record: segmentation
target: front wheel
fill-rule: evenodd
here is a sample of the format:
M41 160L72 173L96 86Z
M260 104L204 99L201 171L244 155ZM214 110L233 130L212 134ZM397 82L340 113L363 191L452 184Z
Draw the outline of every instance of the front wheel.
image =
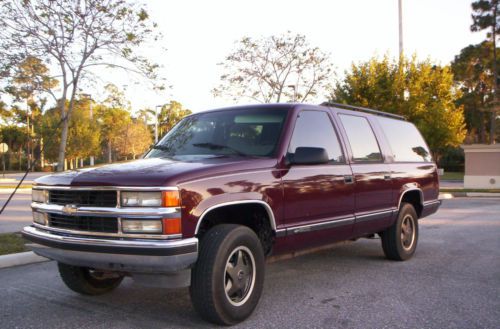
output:
M100 295L111 291L118 287L123 279L123 276L118 274L94 270L89 268L69 265L68 264L58 263L58 267L61 278L68 288L78 293L86 295Z
M418 217L412 204L406 203L402 203L396 222L385 231L381 233L382 246L385 256L389 259L403 261L412 257L416 250L418 238Z
M208 231L201 241L199 258L192 272L190 291L191 299L195 309L205 320L218 324L225 325L235 324L244 320L251 314L257 305L263 288L265 260L262 246L256 234L250 229L244 226L229 224L225 224L216 226Z

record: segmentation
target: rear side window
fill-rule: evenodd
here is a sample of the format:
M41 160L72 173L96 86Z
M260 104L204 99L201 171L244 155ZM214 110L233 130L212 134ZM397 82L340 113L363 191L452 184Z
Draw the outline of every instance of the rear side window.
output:
M408 122L379 117L378 120L388 141L393 153L395 162L428 162L432 161L431 155L425 142L420 133L414 125Z
M341 114L339 116L345 129L353 154L353 161L360 162L378 162L382 161L382 157L380 149L373 131L367 119L363 117Z
M302 111L297 119L289 147L288 152L289 154L293 155L298 147L317 147L324 148L328 154L330 162L335 163L345 162L338 139L331 121L327 113L318 111Z

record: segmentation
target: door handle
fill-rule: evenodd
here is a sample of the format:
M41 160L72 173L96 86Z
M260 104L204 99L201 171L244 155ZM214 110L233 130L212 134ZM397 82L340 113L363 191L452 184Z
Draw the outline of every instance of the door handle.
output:
M345 184L353 184L354 182L354 177L351 175L346 175L345 174L344 179Z
M392 176L391 177L391 173L385 173L384 176L384 180L391 180Z

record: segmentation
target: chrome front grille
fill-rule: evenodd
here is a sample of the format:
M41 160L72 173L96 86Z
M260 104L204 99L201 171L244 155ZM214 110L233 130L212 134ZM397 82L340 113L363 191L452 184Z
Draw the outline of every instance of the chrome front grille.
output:
M48 220L49 226L54 228L71 230L76 231L98 232L101 233L118 233L118 222L117 218L109 217L80 216L71 216L60 214L48 214Z
M117 207L117 192L105 190L101 191L97 190L50 190L49 193L49 204L66 205L70 204L79 206L112 207Z

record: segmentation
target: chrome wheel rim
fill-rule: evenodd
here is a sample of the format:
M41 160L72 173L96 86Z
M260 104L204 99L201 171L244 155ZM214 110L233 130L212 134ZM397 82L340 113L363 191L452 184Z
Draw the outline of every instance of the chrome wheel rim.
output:
M413 216L409 215L407 215L403 218L401 226L401 241L403 249L407 251L411 249L413 245L414 244L416 231L415 230L415 224Z
M227 259L224 274L224 288L226 297L231 304L235 306L239 306L245 303L251 295L255 282L256 274L254 257L251 251L245 246L239 246L233 250Z

